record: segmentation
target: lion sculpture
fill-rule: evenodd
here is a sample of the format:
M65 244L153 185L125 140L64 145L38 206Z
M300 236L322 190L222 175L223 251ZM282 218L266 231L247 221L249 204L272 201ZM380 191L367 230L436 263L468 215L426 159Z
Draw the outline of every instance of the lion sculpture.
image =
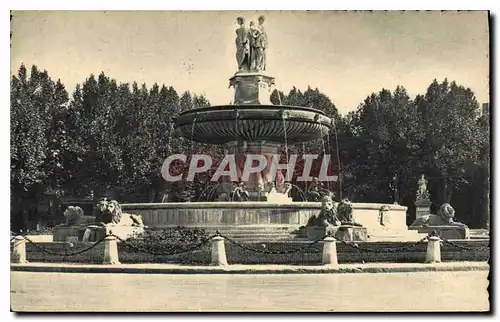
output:
M416 219L414 223L410 227L423 226L459 226L466 227L466 225L462 223L454 221L455 211L453 207L449 203L445 203L439 208L437 216L433 214L425 215Z
M112 224L121 226L145 227L141 216L134 214L123 213L120 204L116 200L112 200L108 198L102 198L98 203L95 210L95 221L104 224Z
M326 227L335 226L340 226L341 222L337 219L337 205L330 196L325 196L322 200L322 208L320 212L316 215L309 218L308 222L305 227L318 226L322 226Z
M69 206L64 212L63 214L65 219L64 225L69 226L77 225L81 223L82 219L84 216L84 212L81 207L77 206Z
M351 202L347 199L342 199L339 203L337 207L337 214L339 219L343 226L344 225L362 226L361 224L354 220L353 215L353 211Z

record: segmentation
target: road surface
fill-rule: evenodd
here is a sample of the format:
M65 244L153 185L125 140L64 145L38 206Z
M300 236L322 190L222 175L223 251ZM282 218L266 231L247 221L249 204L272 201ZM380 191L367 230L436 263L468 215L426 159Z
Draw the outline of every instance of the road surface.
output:
M489 311L487 271L471 271L467 272L429 272L407 273L349 274L219 275L101 274L20 272L11 272L11 310L16 311L79 311L120 311L286 311L456 311Z

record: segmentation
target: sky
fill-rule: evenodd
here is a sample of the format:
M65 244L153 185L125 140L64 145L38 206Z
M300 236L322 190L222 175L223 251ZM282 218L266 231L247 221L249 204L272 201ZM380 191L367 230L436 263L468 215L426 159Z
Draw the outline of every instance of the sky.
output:
M61 80L70 92L92 74L104 73L120 82L172 85L179 93L188 90L196 94L205 94L212 105L227 104L233 100L234 90L228 88L228 79L236 72L235 41L236 17L243 16L249 22L264 14L269 45L267 52L267 73L276 78L276 88L287 93L294 86L304 91L308 87L317 88L331 99L341 113L354 110L367 96L384 88L393 90L399 85L404 86L410 95L423 94L433 79L442 81L445 77L473 90L479 103L489 102L489 49L488 18L486 12L398 12L272 11L183 11L14 11L12 21L11 72L15 74L22 62L29 68L33 64L48 71L52 78Z

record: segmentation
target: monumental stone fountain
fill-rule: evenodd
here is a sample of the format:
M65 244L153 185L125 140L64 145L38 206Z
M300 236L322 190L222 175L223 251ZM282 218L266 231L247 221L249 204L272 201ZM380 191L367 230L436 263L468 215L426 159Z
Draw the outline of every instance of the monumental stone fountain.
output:
M188 110L182 113L176 118L174 126L178 135L193 141L224 146L228 154L244 157L249 154L260 154L268 159L278 153L278 148L282 145L302 143L320 139L328 134L332 127L332 120L319 110L306 107L270 104L270 96L275 80L268 71L266 56L269 43L267 34L264 28L264 17L259 17L257 26L252 21L247 29L243 18L237 18L239 26L236 31L236 52L237 72L229 78L229 86L234 88L234 104ZM293 202L288 195L289 189L282 189L274 182L266 181L265 173L253 173L244 183L248 192L248 201L185 202L126 204L121 205L123 211L140 215L145 226L151 229L171 228L180 226L202 228L209 232L219 231L226 235L248 241L296 239L296 235L290 233L310 222L311 217L318 215L322 208L321 202ZM349 217L367 230L368 240L418 240L420 236L417 231L408 231L406 224L406 206L369 203L349 203ZM227 193L234 189L231 183L225 187Z
M175 129L178 135L193 141L224 146L227 154L235 154L237 158L252 154L264 155L268 160L278 153L278 148L283 145L301 143L319 139L327 135L333 127L332 120L319 110L300 106L274 105L270 102L270 95L276 80L269 72L266 57L269 41L264 25L264 17L259 17L257 27L253 21L246 28L244 18L237 18L238 26L236 33L236 54L237 72L229 78L229 87L234 89L234 104L194 109L182 112L175 120ZM244 183L248 191L249 201L192 202L182 203L140 204L124 204L122 209L142 215L145 225L151 228L162 228L182 226L203 228L209 231L219 231L240 238L250 240L260 240L264 238L281 239L289 239L294 237L289 233L307 224L309 218L316 215L321 209L321 202L292 202L288 195L289 189L279 189L279 183L266 181L265 173L253 173ZM394 205L351 203L353 218L368 230L368 235L380 239L404 236L405 239L416 239L419 235L415 232L408 233L406 222L406 207ZM225 187L227 193L234 189L232 183ZM384 224L380 224L380 215L383 210Z

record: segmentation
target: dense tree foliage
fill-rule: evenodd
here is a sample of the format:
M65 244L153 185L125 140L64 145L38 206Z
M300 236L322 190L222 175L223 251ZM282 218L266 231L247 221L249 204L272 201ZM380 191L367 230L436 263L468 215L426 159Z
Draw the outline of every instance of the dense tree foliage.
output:
M29 73L23 65L11 80L11 173L12 215L17 218L29 211L26 200L32 200L34 204L48 191L57 195L92 196L112 195L123 202L160 202L165 191L171 189L161 177L161 166L167 156L174 153L203 153L213 155L216 161L224 157L223 147L195 143L175 136L173 131L173 119L181 112L190 109L211 106L206 97L187 92L179 94L172 86L154 84L150 87L133 83L119 83L102 73L97 76L91 75L74 89L70 98L61 82L52 80L46 71L41 72L34 65ZM434 208L445 202L449 202L456 207L458 219L474 226L485 225L489 201L489 115L481 115L478 103L471 90L445 80L440 83L434 80L424 94L411 99L403 87L399 86L393 91L385 89L370 95L353 111L342 117L331 100L318 89L309 88L303 92L294 87L286 94L276 90L271 95L272 104L302 106L319 109L334 120L335 127L320 140L286 147L286 153L331 154L332 172L340 174L341 183L328 183L326 187L356 202L398 202L413 209L417 178L423 173L427 176ZM214 171L210 170L183 188L195 200L203 200L214 185L208 181ZM307 184L296 183L298 188L307 190ZM285 146L281 152L285 155Z

